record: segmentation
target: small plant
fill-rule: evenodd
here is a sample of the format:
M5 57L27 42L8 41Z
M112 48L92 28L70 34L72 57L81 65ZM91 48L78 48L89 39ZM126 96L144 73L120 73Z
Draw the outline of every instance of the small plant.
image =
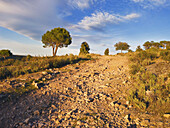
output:
M84 55L89 54L89 50L90 50L89 46L87 42L83 42L81 45L80 51L79 55Z
M107 48L104 53L104 55L109 55L109 48Z

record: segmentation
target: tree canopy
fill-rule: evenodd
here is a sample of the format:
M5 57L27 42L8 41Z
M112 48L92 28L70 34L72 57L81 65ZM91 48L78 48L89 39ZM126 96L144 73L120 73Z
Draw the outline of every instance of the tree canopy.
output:
M137 46L136 51L139 52L144 50L139 46L141 45Z
M0 56L5 57L12 56L12 54L10 50L0 50Z
M80 55L88 54L90 49L88 43L87 42L83 42L81 45L79 56Z
M109 48L107 48L104 53L104 55L109 55Z
M113 46L116 47L116 50L121 50L121 54L122 52L122 50L128 50L130 46L131 45L129 45L125 42L121 42L117 43Z
M150 42L148 41L143 44L143 45L145 49L146 50L151 48L152 47L159 49L160 48L165 48L163 47L168 46L166 45L168 41L163 41L159 42L161 43L152 41Z
M72 43L72 39L69 32L64 28L63 28L57 27L59 28L55 28L50 31L47 31L42 37L42 43L45 45L42 47L52 47L53 52L53 56L57 56L56 55L58 48L59 46L59 48L66 47Z
M152 43L148 41L143 44L143 45L145 49L147 49L151 48L152 44Z
M170 41L160 41L160 45L161 43L162 47L166 47L167 50L170 50Z

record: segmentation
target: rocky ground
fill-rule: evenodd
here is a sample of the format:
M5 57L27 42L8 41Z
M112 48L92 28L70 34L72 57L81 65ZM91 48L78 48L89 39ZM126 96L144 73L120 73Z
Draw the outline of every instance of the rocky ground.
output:
M1 97L0 114L0 128L9 128L13 127L22 128L42 128L51 127L49 128L58 127L93 127L107 127L124 128L149 127L153 128L170 127L168 118L162 118L148 113L144 113L140 112L133 107L126 99L127 94L128 90L132 88L132 84L130 80L130 76L128 73L128 66L129 62L126 56L99 56L98 59L86 61L86 62L69 65L59 69L52 69L48 72L44 71L44 72L32 74L20 77L17 79L35 79L39 81L37 84L34 80L32 84L36 86L38 89L29 93L23 95L15 99L7 101L3 101ZM12 86L16 86L22 83L17 83L14 78Z

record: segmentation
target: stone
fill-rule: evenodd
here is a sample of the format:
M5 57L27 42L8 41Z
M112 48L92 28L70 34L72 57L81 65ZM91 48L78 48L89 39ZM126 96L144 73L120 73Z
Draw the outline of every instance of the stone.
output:
M46 81L46 78L42 78L42 81Z
M37 116L41 115L40 114L38 110L36 110L35 112L34 110L34 115Z
M143 126L148 126L149 122L149 120L146 120L146 119L140 122L142 123L139 123Z
M28 119L25 119L24 123L28 124L30 119L31 118L26 118Z
M62 118L62 114L59 114L58 117L60 120Z
M59 120L55 120L55 124L60 124Z
M77 121L77 125L81 125L81 121Z
M129 114L124 117L124 118L126 122L129 122L131 120L130 115L131 114Z
M43 75L47 75L48 73L45 71L42 72Z
M163 116L166 118L170 118L170 114L164 114Z

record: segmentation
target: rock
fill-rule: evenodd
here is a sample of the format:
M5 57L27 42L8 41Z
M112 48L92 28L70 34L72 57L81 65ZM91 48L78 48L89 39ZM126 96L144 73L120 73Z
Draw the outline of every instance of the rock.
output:
M46 78L42 78L42 81L46 81Z
M114 102L112 102L109 104L113 107L115 105Z
M106 97L108 98L106 99L111 101L113 99L110 97Z
M57 109L57 107L56 106L52 104L51 106L53 109Z
M152 91L147 90L146 93L147 96L150 96L154 94L154 92Z
M49 73L45 71L42 72L43 75L47 75Z
M40 87L38 87L38 83L36 83L34 84L35 88L39 89L38 88Z
M163 116L166 118L170 118L170 114L164 114Z
M129 101L126 101L126 104L129 105Z
M60 119L62 119L62 114L59 114L58 117Z
M55 120L55 124L60 124L59 120Z
M140 122L142 123L139 123L143 126L148 126L149 122L150 121L146 119Z
M81 121L77 121L77 125L81 125Z
M34 115L37 116L41 115L40 114L38 110L36 110L35 112L34 110Z
M31 118L27 118L24 122L24 123L28 124L30 119Z
M129 122L131 120L130 115L130 114L127 115L123 118L127 121L125 122Z

